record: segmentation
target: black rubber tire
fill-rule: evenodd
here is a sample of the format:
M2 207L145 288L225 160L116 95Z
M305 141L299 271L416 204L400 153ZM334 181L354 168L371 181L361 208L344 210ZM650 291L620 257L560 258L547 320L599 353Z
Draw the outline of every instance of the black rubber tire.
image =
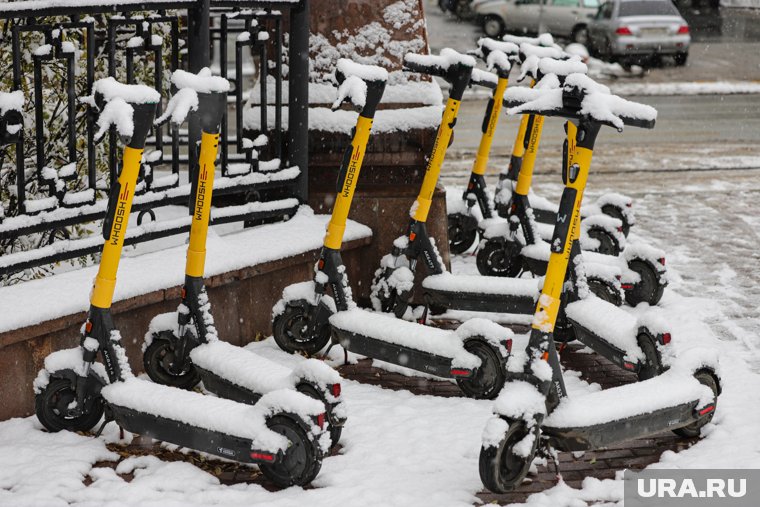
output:
M508 493L521 484L529 472L538 444L539 437L537 429L528 429L524 421L518 421L511 424L504 437L497 447L481 448L479 459L479 475L486 488L495 493ZM510 451L514 446L527 436L530 431L536 431L532 452L526 457L517 456Z
M655 342L649 335L642 334L637 337L637 343L643 352L645 357L644 361L640 366L637 376L639 381L647 380L655 377L661 374L664 370L659 352Z
M601 207L602 213L613 218L620 220L622 224L622 231L625 237L627 237L631 229L631 225L628 221L626 216L619 207L612 204L607 204Z
M602 227L594 226L590 226L587 232L588 237L594 239L598 240L600 244L598 248L594 251L602 255L617 256L621 253L620 243L617 238L609 233L610 232Z
M272 430L287 437L291 443L286 451L283 460L277 464L260 464L259 467L264 476L280 488L286 488L292 486L306 486L316 477L320 470L322 459L317 445L301 426L288 415L277 415L267 420L267 426Z
M609 281L594 277L588 277L587 282L590 291L595 295L601 299L616 306L622 306L623 302L623 297L619 289Z
M685 66L687 62L688 58L688 52L680 52L682 53L677 53L674 57L676 67L677 66Z
M464 344L464 349L480 358L482 362L471 378L457 378L456 382L460 389L467 397L475 399L495 399L504 385L506 379L505 364L498 351L482 338L476 337L467 340Z
M409 306L408 298L410 294L404 293L399 294L395 288L391 288L386 295L383 291L379 291L376 296L380 302L380 311L387 313L392 313L398 318L402 318ZM380 280L389 278L393 271L393 268L386 268L378 275L374 276L371 287L374 287L379 284Z
M176 340L171 331L164 331L153 335L153 340L143 354L143 366L145 371L153 382L160 384L188 390L196 386L200 381L200 376L197 370L189 359L186 369L180 374L174 374L169 369L174 354L172 345Z
M462 254L472 247L477 240L478 233L477 228L477 224L471 217L458 213L448 215L448 229L449 247L450 253L455 255Z
M640 274L640 281L634 285L631 289L625 290L625 300L631 306L636 307L640 302L645 302L653 306L657 304L661 299L666 285L660 280L660 276L655 267L648 262L640 259L634 259L628 262L628 268Z
M311 384L302 383L297 385L296 389L300 392L312 398L322 402L325 406L325 410L329 413L331 408L324 395L321 393ZM342 426L334 426L330 425L329 429L331 442L331 448L334 448L339 442L342 431Z
M485 245L478 249L476 257L476 265L479 273L484 276L517 277L522 270L523 266L521 255L522 245L502 238L491 238L486 241Z
M313 336L305 336L303 333L316 307L305 300L296 300L286 304L285 310L273 319L273 334L275 341L282 350L291 353L303 352L309 355L314 355L323 349L331 338L331 330L329 322L322 323Z
M706 370L700 370L694 373L695 378L702 384L706 385L713 391L715 398L716 410L714 410L704 417L687 426L672 430L674 434L684 438L693 438L699 436L702 428L712 420L717 409L717 400L720 390L718 381L712 373Z
M470 20L473 16L473 12L471 6L472 0L456 0L454 7L454 13L459 20Z
M588 29L586 25L579 25L573 28L571 36L571 41L575 43L581 44L587 47L589 38L588 33Z
M75 431L90 431L100 420L104 411L103 399L99 395L92 402L90 410L75 418L68 418L62 415L62 410L75 400L76 394L69 379L65 378L51 378L47 386L40 393L35 395L35 412L42 425L50 432L57 432L62 430Z
M483 19L481 24L483 31L485 35L492 38L496 38L502 35L505 30L505 26L503 20L499 16L493 15L486 15Z

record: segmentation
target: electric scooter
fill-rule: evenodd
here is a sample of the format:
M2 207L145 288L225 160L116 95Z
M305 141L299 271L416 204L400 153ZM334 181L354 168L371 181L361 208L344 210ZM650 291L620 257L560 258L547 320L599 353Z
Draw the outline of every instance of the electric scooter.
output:
M294 389L322 402L326 406L332 445L337 445L346 417L341 395L340 375L333 369L317 359L307 359L294 370L267 359L253 352L219 339L203 279L206 253L206 244L212 200L220 122L224 114L229 83L226 79L210 75L208 68L197 75L180 70L173 72L172 82L178 89L160 122L170 119L177 127L184 121L183 114L190 113L180 105L180 99L194 96L197 109L194 114L200 119L203 129L198 170L193 181L190 208L192 216L182 297L178 311L156 316L151 322L143 346L143 363L145 371L154 382L184 389L191 389L202 380L204 388L217 396L254 405L267 393L281 389Z
M501 276L514 277L527 270L537 276L544 276L549 256L549 246L547 241L551 240L551 232L545 225L536 223L532 205L534 196L530 191L535 155L541 133L539 127L529 118L531 128L528 144L536 144L518 164L511 164L510 173L515 180L501 180L499 213L505 220L498 218L484 220L480 222L482 240L477 252L476 264L480 273L486 276ZM643 302L653 305L658 303L667 284L664 252L643 243L627 244L621 255L614 253L619 245L625 245L625 237L615 230L621 224L615 219L600 214L583 220L580 246L587 253L586 260L598 265L600 273L606 269L620 270L619 275L626 302L633 306ZM549 58L542 58L534 65L536 74L532 77L538 78L552 70L559 71L565 66L565 73L577 66L581 69L586 69L582 63L558 63ZM614 248L602 248L600 253L583 244L591 239L601 243L614 242ZM603 291L610 297L622 304L618 291ZM561 71L558 76L561 82L564 77ZM508 204L503 196L508 191ZM522 238L518 238L518 228L522 234ZM604 225L605 221L616 223ZM612 235L609 231L615 231L617 235Z
M359 117L352 147L346 152L341 172L339 191L321 255L316 267L314 280L285 288L282 299L274 308L274 337L280 347L286 351L315 353L324 348L332 336L332 346L339 343L346 352L352 352L444 378L454 378L466 396L477 398L494 398L502 387L512 332L485 319L471 319L455 331L436 329L416 323L403 321L388 315L358 309L352 300L339 252L342 236L371 122L365 117L368 113L366 104ZM423 183L424 193L418 200L414 212L417 217L426 216L431 204L438 171L450 139L462 96L471 80L475 59L444 48L439 56L407 54L404 60L405 70L439 76L451 83L450 94L445 107ZM324 293L330 287L332 299Z
M671 430L679 435L693 437L713 418L720 390L717 363L712 354L692 349L674 359L668 371L650 380L571 398L567 396L554 339L554 333L568 270L582 276L582 264L574 266L572 252L577 250L580 222L580 205L586 185L596 137L602 126L607 125L622 130L624 125L653 129L657 110L608 94L586 76L570 75L563 88L537 91L519 98L507 96L512 113L530 113L568 118L563 172L564 188L558 215L569 219L556 221L550 261L541 296L536 307L531 332L522 365L511 365L517 368L494 405L495 416L487 424L480 453L479 470L482 481L489 490L500 493L509 491L521 483L537 454L553 460L559 473L557 451L584 451ZM603 313L607 310L592 298L588 312Z
M405 235L395 241L392 253L382 258L380 267L375 273L371 296L374 309L383 312L391 312L401 319L406 316L414 283L414 279L417 263L421 260L429 273L422 281L423 294L426 308L420 321L425 322L427 311L441 313L448 309L481 312L504 313L531 315L540 291L540 280L536 278L498 277L487 277L476 275L455 275L446 271L432 239L428 236L425 226L428 210L419 205L436 184L446 147L442 147L440 159L432 159L413 210L413 216ZM532 165L536 155L539 136L543 123L543 117L532 115L528 120L526 128L528 142L526 150L522 178L529 180ZM607 265L594 270L593 288L604 295L619 293L619 283ZM553 70L560 73L564 70L569 73L585 67L580 61L556 61ZM506 88L510 64L505 57L500 73L499 82L502 90ZM525 222L525 235L530 243L536 242L531 222Z
M114 326L110 310L116 283L116 277L146 139L151 129L160 94L148 86L119 84L113 77L95 82L90 105L101 109L97 139L101 139L112 124L126 141L119 180L112 185L107 215L103 225L104 244L99 268L90 297L91 305L83 328L79 347L55 352L45 358L45 367L34 382L36 415L48 431L87 431L93 428L105 412L105 419L97 434L112 420L128 431L224 458L258 465L265 476L279 487L309 484L320 470L322 457L329 447L329 437L324 427L325 407L321 402L289 389L269 392L254 406L152 383L134 377L121 342L120 333ZM207 123L209 116L201 118L205 132L204 151L218 144L218 121ZM199 94L199 100L225 104L224 98ZM98 352L102 355L104 365L95 362ZM208 154L203 152L200 159L208 161Z

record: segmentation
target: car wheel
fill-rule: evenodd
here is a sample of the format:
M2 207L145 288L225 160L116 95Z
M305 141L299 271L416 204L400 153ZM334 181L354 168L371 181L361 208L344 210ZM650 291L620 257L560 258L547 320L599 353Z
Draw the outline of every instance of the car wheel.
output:
M498 37L504 32L505 26L503 21L500 17L493 15L489 15L484 17L482 24L483 30L486 36L491 37Z
M685 66L687 62L688 56L688 52L684 52L680 53L677 53L674 58L676 66Z
M589 42L589 37L588 30L587 26L583 25L577 25L573 30L571 36L571 40L575 43L581 44L587 46Z

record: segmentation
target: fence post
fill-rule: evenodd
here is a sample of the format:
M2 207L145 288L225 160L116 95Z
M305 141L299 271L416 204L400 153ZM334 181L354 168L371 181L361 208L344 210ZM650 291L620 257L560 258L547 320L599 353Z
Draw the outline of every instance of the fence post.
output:
M189 71L195 73L210 65L210 0L197 0L195 8L188 8L188 61ZM198 161L197 144L200 140L201 136L200 124L197 115L190 115L188 123L188 143L189 175L192 180L195 176Z
M301 0L299 5L290 9L289 83L288 126L287 139L289 166L299 166L301 173L296 191L297 196L302 202L306 202L308 198L308 105L309 67L309 0Z

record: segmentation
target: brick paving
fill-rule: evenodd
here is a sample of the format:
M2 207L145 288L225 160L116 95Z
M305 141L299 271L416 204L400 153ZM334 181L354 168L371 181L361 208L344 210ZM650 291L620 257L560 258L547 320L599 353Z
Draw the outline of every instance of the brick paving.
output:
M639 439L605 449L585 453L577 457L570 453L559 453L560 468L564 481L572 487L579 487L584 478L593 477L601 479L614 477L617 471L625 469L641 469L659 460L660 455L667 450L677 451L692 445L696 440L681 439L668 432L651 438ZM120 454L123 459L130 456L155 455L166 461L184 461L189 462L215 476L224 484L257 483L270 490L276 489L255 467L220 460L193 452L180 452L168 449L150 439L137 436L130 445L108 444L109 449ZM407 390L415 394L434 395L444 397L458 397L462 394L454 383L406 376L370 366L372 361L368 359L337 368L344 378L395 390ZM567 368L582 372L582 379L598 383L605 389L636 381L636 377L595 354L583 353L578 346L568 346L561 354L562 364ZM552 465L538 467L538 474L533 476L512 493L500 495L483 490L477 496L483 503L504 504L522 502L531 494L550 488L556 484L557 479ZM100 462L94 465L115 468L119 462ZM126 473L123 478L128 481L133 477ZM339 446L332 454L341 452Z

